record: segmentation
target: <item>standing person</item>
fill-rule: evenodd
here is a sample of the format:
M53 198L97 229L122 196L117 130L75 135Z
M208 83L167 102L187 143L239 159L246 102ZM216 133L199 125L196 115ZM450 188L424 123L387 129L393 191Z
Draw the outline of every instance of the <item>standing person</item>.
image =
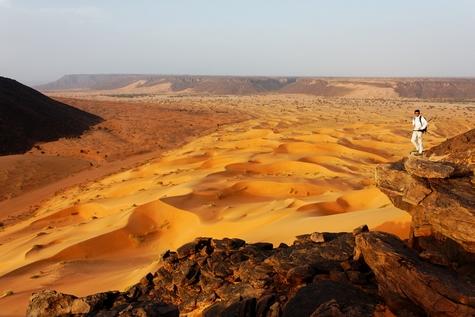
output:
M416 109L414 112L414 116L412 120L413 127L413 131L411 141L414 145L417 151L413 151L410 153L415 152L417 156L418 155L422 155L423 151L423 135L427 130L428 123L426 119L421 115L420 110Z

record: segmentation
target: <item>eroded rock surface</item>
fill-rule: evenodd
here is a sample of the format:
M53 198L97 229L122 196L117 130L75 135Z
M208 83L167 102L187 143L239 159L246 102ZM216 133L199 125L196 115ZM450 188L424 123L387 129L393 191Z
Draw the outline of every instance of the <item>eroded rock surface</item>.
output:
M432 316L475 316L475 284L466 276L457 274L446 268L434 265L423 261L415 250L410 249L399 239L387 233L374 232L360 234L356 237L357 253L363 256L365 261L376 275L380 293L392 310L402 316L411 316L425 314Z
M405 160L404 165L405 170L410 174L418 177L427 178L448 178L454 175L455 171L455 167L450 163L444 162L433 161L414 156L411 156Z
M376 276L380 293L391 310L402 316L420 315L439 316L475 316L475 192L473 178L475 155L475 129L464 134L452 138L428 151L427 157L411 157L396 163L378 166L376 170L376 184L390 198L394 205L409 212L412 216L412 237L407 245L391 235L380 233L363 233L356 237L356 254L364 257L365 263L369 266Z
M473 163L475 159L475 154L472 144L475 148L474 129L461 136L458 136L443 143L428 153L433 156L426 158L410 157L402 162L378 166L376 170L376 184L391 200L395 206L407 211L413 216L412 227L414 237L431 237L440 242L454 242L464 250L470 253L475 253L475 192L473 180Z
M363 262L353 261L355 239L353 233L324 233L299 236L292 246L282 244L275 249L270 243L260 243L248 244L239 239L223 239L199 238L181 247L175 252L168 252L163 255L162 264L154 274L149 274L125 293L111 292L82 298L51 292L33 294L28 311L28 316L57 316L63 314L74 314L78 316L139 316L172 316L177 312L169 307L177 307L181 313L202 311L203 316L310 316L332 316L331 312L347 316L370 316L385 309L377 293L377 287L372 273ZM166 303L170 304L157 307L149 306L155 303ZM141 315L131 313L140 309ZM358 232L367 230L359 228Z
M471 130L467 132L456 136L432 148L427 151L427 155L433 157L441 157L445 162L449 162L457 164L459 166L466 166L471 167L472 171L474 167L475 161L475 129Z
M176 306L165 304L155 299L151 299L139 298L130 294L117 292L112 292L100 293L80 298L72 295L59 293L55 291L45 290L32 295L27 310L26 315L30 317L74 316L86 316L109 317L115 316L128 317L179 317L179 312Z

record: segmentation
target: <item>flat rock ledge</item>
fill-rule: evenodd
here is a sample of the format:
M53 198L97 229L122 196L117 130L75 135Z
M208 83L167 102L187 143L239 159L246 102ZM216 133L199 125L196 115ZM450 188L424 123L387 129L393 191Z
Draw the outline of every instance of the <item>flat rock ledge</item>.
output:
M456 170L453 164L447 163L448 162L433 161L426 158L418 157L411 155L405 160L404 165L406 171L410 174L418 177L429 178L437 178L441 179L448 178L454 175Z

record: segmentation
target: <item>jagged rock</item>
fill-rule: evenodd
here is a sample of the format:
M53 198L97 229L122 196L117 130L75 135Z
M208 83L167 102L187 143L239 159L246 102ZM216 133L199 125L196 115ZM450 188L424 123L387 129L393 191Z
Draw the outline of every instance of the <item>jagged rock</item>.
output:
M234 238L234 239L225 238L221 240L216 239L212 239L211 244L212 248L216 251L223 250L228 250L228 249L232 250L236 250L243 246L245 243L245 241L241 239Z
M409 249L398 239L389 235L380 233L362 233L356 236L357 247L355 251L355 257L362 256L377 278L380 292L388 305L393 311L405 316L429 315L434 316L471 316L475 314L475 270L467 269L475 266L475 191L472 178L475 158L475 129L453 138L426 152L429 158L410 157L406 160L376 167L376 184L391 200L395 206L408 211L412 216L410 245L414 249Z
M400 316L417 316L425 314L432 316L475 316L475 286L465 279L457 276L450 270L423 262L415 251L410 249L399 239L389 234L377 232L368 232L356 236L357 254L363 256L364 260L374 273L378 282L379 292L393 312L397 312Z
M289 283L296 284L296 285L303 284L309 281L311 281L316 272L316 270L311 266L307 264L307 265L298 266L290 269L287 273L286 278L286 279Z
M355 246L354 235L350 233L324 233L320 235L314 234L299 237L291 246L281 246L274 248L270 243L259 243L247 244L241 239L222 239L199 238L178 248L177 252L164 252L159 269L153 274L148 274L125 292L108 292L80 298L65 294L53 293L38 306L38 300L31 300L29 309L46 312L42 316L58 316L62 314L71 314L73 307L83 309L76 311L78 316L86 316L91 313L99 316L173 316L179 309L181 313L189 313L202 310L205 316L281 316L284 306L288 315L292 311L291 307L306 303L300 294L302 288L310 287L313 293L320 287L328 287L338 285L338 290L345 290L345 297L357 288L362 297L373 298L372 303L380 302L375 291L376 287L374 279L366 278L368 273L361 264L352 261ZM343 312L348 312L350 303L338 299L341 294L331 291L321 303L331 300L334 296ZM309 314L313 313L318 307L313 305ZM323 241L310 237L323 236ZM343 270L343 266L349 270L348 276ZM85 303L82 307L73 303ZM362 269L361 274L353 272ZM159 315L153 315L152 312L159 312Z
M276 298L274 294L270 294L272 295L266 295L260 298L256 305L256 317L264 317L269 315L272 310L271 310L276 300Z
M29 317L46 317L73 314L86 314L91 311L91 307L82 299L78 299L76 296L58 293L57 291L45 290L33 294L30 299L30 303L27 310L26 315Z
M171 305L162 304L159 300L154 302L137 298L130 298L118 292L106 292L80 298L72 295L64 294L49 290L46 290L33 294L27 309L26 316L31 317L43 317L66 316L86 316L107 317L119 316L128 317L136 316L145 317L178 317L179 313L177 308Z
M419 257L426 260L431 263L443 266L450 266L450 264L447 258L442 254L441 253L434 250L425 250L420 253L419 252Z
M48 291L32 296L28 310L28 316L59 316L64 315L109 317L114 316L179 316L178 307L183 314L202 311L204 316L297 316L385 316L384 308L388 307L399 316L416 316L426 314L471 314L475 301L473 284L467 281L467 276L474 276L470 270L463 280L446 268L437 267L423 261L414 250L410 250L397 238L387 234L368 232L359 228L353 233L334 233L330 241L317 243L308 237L300 237L292 246L269 249L268 245L237 243L200 238L180 250L194 250L181 253L184 258L173 252L165 252L161 266L154 274L148 274L126 292L107 292L80 298L70 295Z
M122 317L179 317L179 312L177 308L173 306L167 305L161 305L157 303L149 301L142 301L140 302L133 302L125 304L105 310L98 311L98 312L93 314L94 317L113 317L117 316Z
M333 315L322 315L327 309L330 301L335 302L338 310L345 316L372 316L379 301L377 297L372 296L350 284L331 281L322 281L305 286L298 290L297 293L284 307L282 316L287 317L327 316Z
M191 242L186 244L177 249L177 254L179 258L184 258L196 253L200 251L204 248L206 247L210 248L210 244L211 238L198 238Z
M341 310L339 305L337 301L333 299L329 301L320 305L310 316L311 317L345 317L345 316Z
M311 234L306 234L297 236L295 241L294 244L305 243L311 241L316 243L327 242L331 241L339 236L339 233L323 232L315 232Z
M455 168L447 163L432 161L428 159L414 156L409 156L404 163L404 167L407 172L412 175L424 178L448 178L454 175Z
M473 171L475 167L475 129L471 130L449 139L442 143L429 149L426 153L429 157L443 158L444 162L449 162L455 164L457 169L462 167L465 172L470 170Z
M369 230L368 226L366 224L364 225L363 225L354 229L352 233L354 234L352 235L357 235L363 232L368 232Z
M201 238L180 248L175 258L172 252L165 252L163 263L153 277L153 286L150 291L163 301L177 305L183 313L190 312L201 307L208 307L207 314L223 313L232 303L241 302L243 298L256 298L256 312L263 310L276 315L282 304L292 297L296 289L302 285L309 285L317 274L329 275L331 271L341 270L341 262L352 260L354 246L354 236L350 233L323 233L324 241L316 243L307 235L299 237L292 246L280 246L274 249L270 243L246 244L240 239L225 239L221 240ZM282 296L286 299L275 306L275 300L266 302L264 298L279 298ZM198 252L199 248L208 252ZM350 283L345 277L345 283ZM374 284L369 290L374 290Z
M387 195L396 207L409 211L409 209L423 201L432 191L427 181L413 177L404 170L404 165L400 162L395 163L379 165L376 168L375 178L376 184L381 191Z
M421 205L426 213L419 218L424 217L431 226L433 231L441 234L457 242L468 252L475 253L475 188L470 182L468 178L458 178L438 181L431 181L430 185L432 189L432 193L427 197ZM421 214L422 207L417 211Z
M378 166L376 170L376 184L390 199L396 207L406 210L412 215L412 229L414 237L441 237L454 241L466 251L475 254L475 189L469 177L461 177L442 179L430 179L411 176L400 163Z
M329 232L325 232L319 233L321 232L315 232L310 235L310 240L314 242L329 242L341 236L342 233ZM316 241L316 236L321 236L323 239L323 241Z
M262 302L258 303L255 298L245 298L234 302L226 304L227 303L217 303L205 309L202 314L203 317L265 317L269 308L269 303L265 301L264 305L268 305L263 308ZM266 296L264 301L272 297Z

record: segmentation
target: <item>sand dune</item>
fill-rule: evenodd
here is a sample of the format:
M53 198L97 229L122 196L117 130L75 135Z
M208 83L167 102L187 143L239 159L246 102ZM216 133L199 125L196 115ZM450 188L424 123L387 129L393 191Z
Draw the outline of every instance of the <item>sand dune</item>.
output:
M16 294L0 300L0 306L21 307L10 310L8 314L19 314L31 291L45 287L52 287L61 291L81 295L112 289L123 289L154 268L161 252L175 248L197 236L240 237L250 242L269 241L276 244L292 242L296 235L316 231L348 231L361 224L407 236L407 214L391 205L387 197L373 186L374 164L396 160L413 149L405 134L408 130L407 113L414 105L401 106L390 113L392 104L379 104L380 113L372 111L373 104L361 106L338 101L316 103L311 97L296 98L300 105L291 106L285 97L264 96L255 100L248 98L226 100L252 115L253 119L219 128L215 133L200 137L145 164L63 192L44 202L33 217L4 228L0 233L0 285ZM448 128L440 129L435 124L425 140L428 146L440 143L446 134L454 135L475 123L460 115L460 121ZM218 107L223 99L198 100L204 107ZM445 113L437 104L432 113ZM454 106L453 113L461 113L465 109Z
M317 216L325 216L348 212L378 208L390 205L390 201L386 198L381 196L379 190L374 187L361 190L355 190L340 196L334 200L314 203L302 206L296 210L300 211Z

